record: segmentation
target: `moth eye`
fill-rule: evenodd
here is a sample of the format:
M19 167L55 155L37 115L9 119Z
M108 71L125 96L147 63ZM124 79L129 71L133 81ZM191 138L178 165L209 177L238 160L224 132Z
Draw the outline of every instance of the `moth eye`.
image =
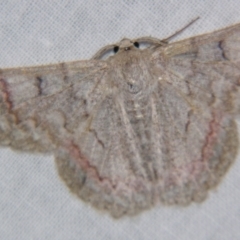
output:
M119 51L119 47L117 46L116 45L113 49L114 53L117 53Z
M139 49L143 50L148 48L152 46L153 44L151 42L143 41L137 41L133 43L134 46Z
M137 48L139 48L139 42L134 42L134 46Z

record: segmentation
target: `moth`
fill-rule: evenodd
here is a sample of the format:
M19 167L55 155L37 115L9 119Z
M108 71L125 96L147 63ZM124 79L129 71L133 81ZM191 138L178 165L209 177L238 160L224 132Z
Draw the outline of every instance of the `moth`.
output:
M240 23L221 30L175 42L146 37L132 40L124 39L118 43L105 47L95 54L93 58L88 60L32 67L0 69L0 145L18 150L37 153L48 153L54 155L57 169L60 176L72 193L84 201L116 218L128 215L135 215L158 204L186 206L193 202L201 202L206 198L209 190L217 186L236 158L239 146L236 120L240 112ZM115 54L108 56L109 51Z

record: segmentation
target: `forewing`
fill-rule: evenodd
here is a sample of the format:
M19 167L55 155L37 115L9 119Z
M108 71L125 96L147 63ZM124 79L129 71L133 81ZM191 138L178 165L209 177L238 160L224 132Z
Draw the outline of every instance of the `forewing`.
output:
M75 62L65 63L36 67L9 69L0 70L0 144L21 150L40 151L47 152L53 150L66 139L70 138L74 130L85 124L96 103L100 102L104 94L105 84L103 76L106 68L106 63L95 61L77 61ZM92 96L89 102L89 96Z
M166 69L168 73L169 80L167 79L174 87L179 88L180 91L186 95L190 96L191 101L199 102L207 105L211 107L217 107L217 105L221 107L222 111L234 114L240 114L240 48L240 24L238 24L212 33L202 35L185 40L170 44L163 49L161 53L164 55L166 62ZM157 52L153 54L157 57Z

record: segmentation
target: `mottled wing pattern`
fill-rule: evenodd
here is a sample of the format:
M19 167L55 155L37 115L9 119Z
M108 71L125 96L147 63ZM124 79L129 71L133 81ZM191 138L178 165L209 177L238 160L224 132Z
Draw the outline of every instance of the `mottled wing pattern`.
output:
M102 210L107 210L112 216L133 215L153 206L158 202L170 204L186 205L193 201L200 202L207 196L207 191L217 185L231 164L235 160L239 145L235 119L240 111L240 95L239 91L240 75L240 24L216 32L168 44L161 42L158 47L154 38L154 46L143 50L135 49L133 43L124 38L124 47L119 46L119 53L105 60L82 61L42 67L0 70L0 144L22 150L51 152L55 154L59 174L71 191L85 201Z

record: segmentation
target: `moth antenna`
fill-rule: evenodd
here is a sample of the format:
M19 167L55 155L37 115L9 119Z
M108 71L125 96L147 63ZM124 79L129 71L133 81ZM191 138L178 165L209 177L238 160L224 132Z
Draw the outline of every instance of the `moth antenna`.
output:
M160 41L167 42L168 42L174 38L178 35L180 34L185 30L199 19L201 18L199 17L198 17L194 19L185 26L171 35L165 39L164 39Z

